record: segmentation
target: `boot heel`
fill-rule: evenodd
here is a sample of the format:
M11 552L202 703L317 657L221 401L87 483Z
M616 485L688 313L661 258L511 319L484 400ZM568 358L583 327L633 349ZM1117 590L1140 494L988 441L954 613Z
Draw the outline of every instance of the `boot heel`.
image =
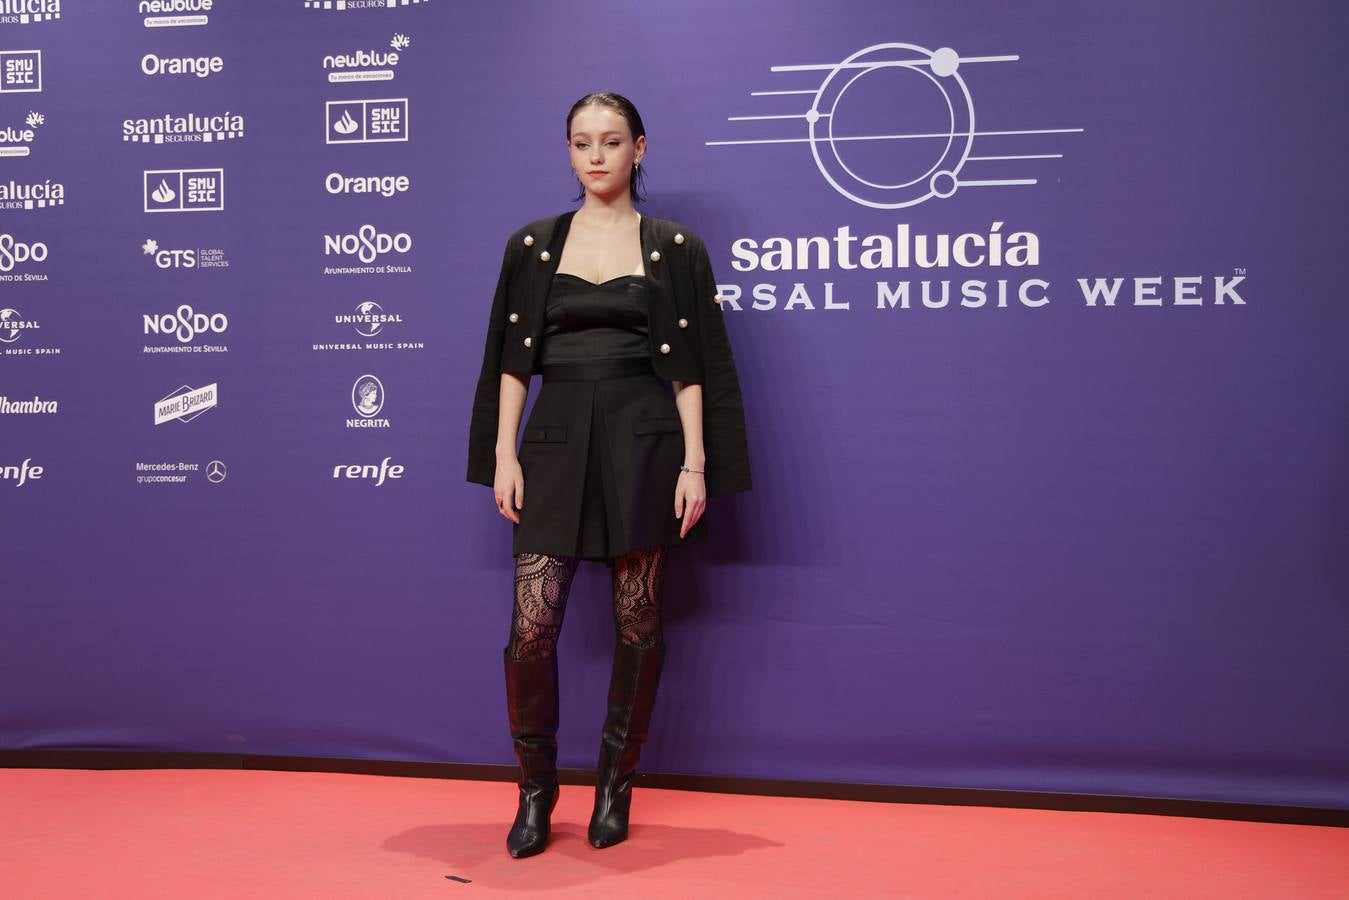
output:
M625 840L628 832L632 788L640 756L640 748L646 740L664 659L665 647L663 643L651 649L642 649L618 639L616 647L609 694L608 711L603 731L598 765L594 808L586 837L593 848L604 848Z
M508 717L516 755L520 767L519 796L515 819L507 836L508 853L514 858L522 858L542 852L546 847L550 830L550 817L560 796L556 767L557 744L556 739L559 716L557 662L556 653L538 660L516 660L510 657L508 648L503 652L506 680Z

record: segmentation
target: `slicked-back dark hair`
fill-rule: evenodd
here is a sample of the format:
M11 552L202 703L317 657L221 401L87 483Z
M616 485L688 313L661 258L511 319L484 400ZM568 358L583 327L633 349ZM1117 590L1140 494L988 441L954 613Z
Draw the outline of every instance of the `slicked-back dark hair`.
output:
M642 120L633 103L623 95L612 92L592 92L582 97L574 103L568 113L566 121L566 140L570 143L572 121L578 111L589 105L608 107L623 116L629 124L634 142L646 134ZM639 182L645 177L645 170L639 166L634 169L630 182L630 197L635 202L641 202L646 198L638 190ZM583 184L574 200L583 200L585 194Z

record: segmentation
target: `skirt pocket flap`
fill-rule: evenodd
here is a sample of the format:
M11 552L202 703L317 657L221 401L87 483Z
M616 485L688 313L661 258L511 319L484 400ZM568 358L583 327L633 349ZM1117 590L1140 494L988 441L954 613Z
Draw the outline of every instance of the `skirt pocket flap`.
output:
M522 440L529 442L566 442L566 426L555 425L551 426L531 426L526 428Z
M678 432L682 430L681 420L676 417L657 417L637 420L634 426L634 434L638 435L658 433Z

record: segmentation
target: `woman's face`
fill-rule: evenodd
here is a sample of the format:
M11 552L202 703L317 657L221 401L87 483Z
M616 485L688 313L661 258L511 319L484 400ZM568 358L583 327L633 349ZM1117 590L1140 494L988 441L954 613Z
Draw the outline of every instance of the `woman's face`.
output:
M606 106L589 105L578 110L572 119L569 143L569 151L572 167L587 190L601 196L609 196L628 191L634 164L640 161L644 153L645 135L634 143L628 121L620 113Z

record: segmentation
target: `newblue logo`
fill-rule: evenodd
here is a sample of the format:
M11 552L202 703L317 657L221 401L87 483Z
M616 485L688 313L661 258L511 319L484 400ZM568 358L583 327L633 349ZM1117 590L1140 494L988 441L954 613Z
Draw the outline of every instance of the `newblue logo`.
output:
M138 7L138 13L144 17L143 24L146 28L201 26L209 24L209 13L213 8L215 0L141 0Z

